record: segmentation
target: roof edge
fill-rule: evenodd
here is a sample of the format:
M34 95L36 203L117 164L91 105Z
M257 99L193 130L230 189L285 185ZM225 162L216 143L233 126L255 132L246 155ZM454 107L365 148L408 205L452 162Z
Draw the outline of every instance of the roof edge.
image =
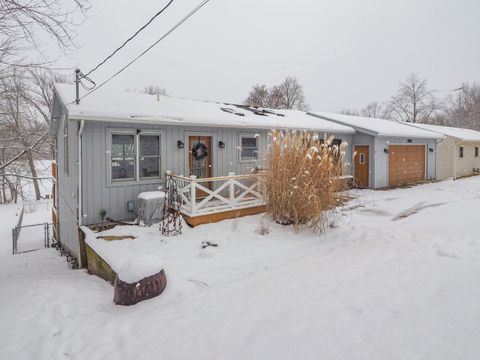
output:
M452 135L446 134L440 131L436 130L425 129L419 126L415 126L417 125L414 123L409 123L405 122L404 125L405 125L432 132L437 133L441 135L443 135L444 139L446 137L457 139L463 142L480 142L480 140L467 140L461 137L459 137ZM435 125L433 124L425 124L428 125ZM464 128L457 128L459 129L463 129ZM464 129L466 130L471 130L469 129Z
M345 126L350 127L357 131L365 133L369 135L376 136L383 136L378 133L378 132L370 130L357 126L350 124L346 124L346 123L339 120L333 119L329 117L310 112L307 112L307 116L308 115L325 120L329 121Z
M171 117L144 117L140 116L136 117L116 116L113 117L109 116L97 116L77 114L69 114L69 120L83 120L91 122L115 122L122 121L123 123L140 124L138 123L154 125L191 126L204 127L225 128L248 129L260 129L264 130L279 129L284 129L288 127L281 126L257 126L228 124L203 124L186 120ZM306 127L288 128L289 129L307 130L311 131L328 133L333 134L354 134L355 130L351 126L345 125L348 129L343 130L335 129L317 129Z

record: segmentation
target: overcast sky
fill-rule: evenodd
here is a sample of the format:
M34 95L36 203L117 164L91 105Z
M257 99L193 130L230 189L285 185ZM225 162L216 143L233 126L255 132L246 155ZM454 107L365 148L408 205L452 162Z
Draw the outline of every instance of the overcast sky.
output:
M360 109L373 100L382 101L388 99L396 90L399 82L413 71L428 79L430 89L446 90L455 88L465 81L480 81L480 0L475 0L212 0L205 7L168 38L106 86L113 88L138 90L149 84L161 86L174 96L220 101L243 102L253 84L260 83L270 86L279 83L288 75L296 76L303 85L308 104L312 110L339 111L346 108ZM78 41L82 46L67 59L60 60L59 65L78 65L85 73L134 32L168 1L154 0L94 0L87 20L78 30ZM113 59L91 76L98 83L105 79L151 44L201 0L175 0L170 8Z

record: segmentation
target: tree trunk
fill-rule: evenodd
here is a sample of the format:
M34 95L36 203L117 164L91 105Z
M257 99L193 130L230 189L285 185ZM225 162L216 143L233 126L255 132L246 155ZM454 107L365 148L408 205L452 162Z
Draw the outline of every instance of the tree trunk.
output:
M33 178L34 179L32 179L35 191L35 196L36 200L40 200L40 190L38 181L37 177L37 173L35 165L32 154L33 153L29 151L26 155L27 155L28 162L30 169L31 174Z
M14 201L15 205L17 202L17 192L15 188L14 189L13 185L10 185L10 188L11 200Z
M5 181L3 176L1 176L1 187L0 200L0 204L4 204L7 203L5 188Z

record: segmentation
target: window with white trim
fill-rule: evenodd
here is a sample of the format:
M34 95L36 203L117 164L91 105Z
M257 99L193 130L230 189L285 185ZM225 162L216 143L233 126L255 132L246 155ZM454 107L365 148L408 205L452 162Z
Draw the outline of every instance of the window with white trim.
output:
M254 161L258 159L258 135L254 134L240 134L240 161Z
M153 135L149 134L145 135L139 134L139 150L140 154L139 165L139 179L160 178L161 165L160 144L160 135Z
M479 148L477 145L475 148L475 157L479 157Z
M360 153L359 162L360 165L364 165L366 162L366 158L365 153Z
M111 182L114 183L125 181L141 181L161 178L161 134L157 133L140 133L124 131L111 131L111 138Z
M464 148L465 147L461 146L459 148L459 158L463 158L464 156Z
M132 180L136 180L136 170L135 172L136 164L136 149L135 134L118 134L112 133L111 138L111 176L112 182L117 181Z

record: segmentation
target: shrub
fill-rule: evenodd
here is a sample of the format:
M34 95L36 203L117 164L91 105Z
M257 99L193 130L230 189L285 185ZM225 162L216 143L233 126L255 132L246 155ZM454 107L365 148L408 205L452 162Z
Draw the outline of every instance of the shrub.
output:
M277 223L288 225L294 225L297 230L300 225L306 225L320 231L324 230L334 212L338 199L338 192L343 189L340 177L342 173L342 161L345 153L344 148L345 144L332 146L333 137L322 139L316 133L301 131L273 130L270 134L272 140L267 150L266 159L265 187L267 211Z

